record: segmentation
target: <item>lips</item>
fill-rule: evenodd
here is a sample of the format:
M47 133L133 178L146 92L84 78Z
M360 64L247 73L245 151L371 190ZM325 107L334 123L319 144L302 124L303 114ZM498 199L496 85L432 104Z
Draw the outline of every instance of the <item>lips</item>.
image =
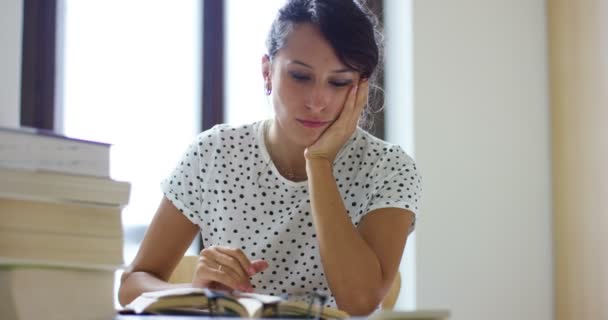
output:
M299 123L300 123L305 127L311 128L315 128L322 127L329 123L329 121L312 120L296 119Z

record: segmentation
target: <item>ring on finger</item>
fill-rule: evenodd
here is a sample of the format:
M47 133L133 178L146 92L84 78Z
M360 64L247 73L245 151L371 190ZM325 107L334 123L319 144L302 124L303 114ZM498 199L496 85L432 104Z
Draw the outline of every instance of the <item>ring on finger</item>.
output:
M221 271L223 266L223 265L220 264L217 269L219 271Z

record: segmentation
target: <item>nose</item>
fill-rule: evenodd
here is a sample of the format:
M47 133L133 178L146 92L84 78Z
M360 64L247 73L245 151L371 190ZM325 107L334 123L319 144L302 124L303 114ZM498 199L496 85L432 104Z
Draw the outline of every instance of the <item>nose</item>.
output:
M310 93L309 99L306 104L306 108L315 113L321 112L328 106L327 96L325 92L324 93L322 88L313 88Z

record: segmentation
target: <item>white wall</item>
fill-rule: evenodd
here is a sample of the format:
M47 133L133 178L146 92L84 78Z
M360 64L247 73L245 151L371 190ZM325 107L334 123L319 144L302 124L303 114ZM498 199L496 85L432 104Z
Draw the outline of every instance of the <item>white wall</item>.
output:
M552 272L549 119L545 17L545 4L543 0L414 0L414 136L415 154L424 182L424 203L417 230L416 263L416 304L419 308L446 307L452 310L451 320L547 320L552 319Z
M385 126L387 141L401 145L410 156L415 158L413 104L413 59L412 0L384 0L385 62ZM416 250L416 231L408 237L407 244L400 268L402 283L401 290L395 308L400 309L412 309L416 307L416 272L415 268Z
M20 94L21 50L22 22L23 0L1 0L0 3L0 110L0 126L19 126Z

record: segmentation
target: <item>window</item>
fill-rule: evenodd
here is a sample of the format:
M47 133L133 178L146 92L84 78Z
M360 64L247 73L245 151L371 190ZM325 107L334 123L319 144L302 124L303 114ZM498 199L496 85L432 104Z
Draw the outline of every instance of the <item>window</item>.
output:
M414 123L413 118L414 114L413 97L413 0L385 0L384 4L385 14L385 34L387 38L385 50L385 121L386 139L393 143L399 144L410 156L414 157ZM398 298L396 306L403 309L416 309L416 233L414 232L408 238L405 252L400 266L400 270L404 285Z
M261 58L267 52L265 44L266 36L278 9L284 4L284 0L266 0L262 2L254 1L226 0L226 65L225 69L226 75L226 89L225 93L226 101L226 122L232 124L243 124L272 117L273 113L270 102L264 92L261 70Z
M111 174L113 179L129 181L132 185L130 203L123 211L123 225L125 229L125 262L130 263L162 196L159 183L175 165L186 146L200 129L200 69L201 10L199 1L143 0L114 0L98 1L64 0L59 6L63 21L63 35L58 42L58 48L63 54L57 69L59 87L57 91L63 112L63 131L70 136L112 143Z

